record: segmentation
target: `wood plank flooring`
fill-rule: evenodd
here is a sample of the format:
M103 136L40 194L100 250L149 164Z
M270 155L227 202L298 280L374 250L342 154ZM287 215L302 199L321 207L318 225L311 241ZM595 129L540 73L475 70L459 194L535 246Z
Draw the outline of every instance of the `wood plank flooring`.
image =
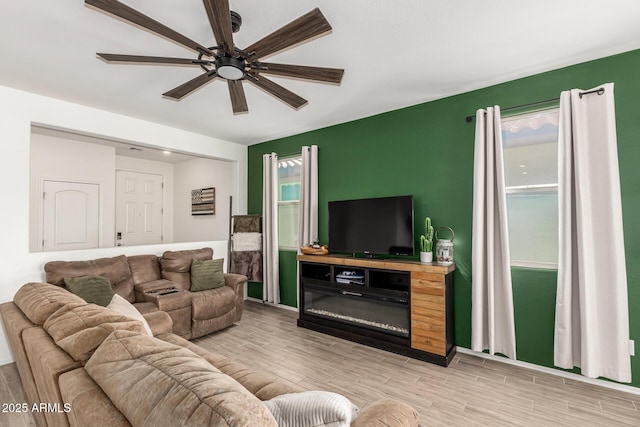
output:
M23 390L19 375L15 363L0 366L0 412L0 427L36 427L33 417L29 412L6 412L4 411L12 409L4 406L4 404L27 403L27 400Z
M458 354L447 368L420 361L297 327L295 323L297 313L247 301L243 320L227 330L193 341L203 347L226 355L255 368L262 369L305 388L334 391L343 394L360 406L381 398L391 397L409 403L421 413L420 424L427 426L640 426L640 395L624 393L470 355Z
M381 398L395 398L409 403L419 411L421 426L640 426L640 395L620 392L465 354L458 354L448 368L438 366L297 327L295 323L297 313L247 301L243 318L238 324L219 332L193 341L198 345L233 358L255 368L264 370L307 389L329 390L343 394L360 406ZM0 403L25 401L15 364L0 366ZM34 426L33 420L30 416L0 413L0 426Z

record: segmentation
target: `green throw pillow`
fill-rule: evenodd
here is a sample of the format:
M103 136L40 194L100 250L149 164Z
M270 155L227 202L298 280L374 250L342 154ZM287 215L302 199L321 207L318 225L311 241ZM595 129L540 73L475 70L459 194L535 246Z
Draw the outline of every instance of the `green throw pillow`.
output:
M73 293L83 298L86 302L95 304L106 307L112 300L114 293L110 282L106 277L90 275L88 276L84 276L64 279L67 288Z
M217 288L221 287L225 285L225 281L223 273L223 259L204 260L206 261L194 259L193 258L191 266L191 282L190 291L194 292Z

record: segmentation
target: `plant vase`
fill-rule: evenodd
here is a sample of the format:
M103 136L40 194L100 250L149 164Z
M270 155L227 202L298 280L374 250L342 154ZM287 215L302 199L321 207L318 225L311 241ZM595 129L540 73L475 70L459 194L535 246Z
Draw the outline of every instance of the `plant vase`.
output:
M431 263L433 260L433 251L425 252L420 251L420 262L423 263Z

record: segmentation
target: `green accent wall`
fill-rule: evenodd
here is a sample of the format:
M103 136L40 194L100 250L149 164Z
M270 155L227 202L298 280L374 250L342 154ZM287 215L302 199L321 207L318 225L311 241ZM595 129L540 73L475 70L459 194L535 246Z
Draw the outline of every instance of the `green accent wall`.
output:
M410 194L414 196L416 243L424 216L431 216L434 226L447 225L455 230L455 259L457 268L454 275L455 337L457 345L469 348L471 339L471 246L474 138L475 122L467 123L464 118L478 109L498 104L503 108L558 97L561 91L577 88L589 89L606 82L615 82L616 113L630 310L630 338L640 345L640 262L640 169L637 165L640 151L640 49L618 55L544 73L462 94L302 134L250 146L248 152L248 208L250 213L260 213L262 204L262 154L272 152L287 154L299 152L302 145L319 145L319 239L327 243L328 201L333 200ZM513 268L513 284L518 360L552 368L556 281L556 271ZM280 255L281 289L283 304L296 306L296 272L295 253L282 251ZM640 355L632 358L633 385L640 387ZM261 298L261 285L252 285L249 291L251 296Z

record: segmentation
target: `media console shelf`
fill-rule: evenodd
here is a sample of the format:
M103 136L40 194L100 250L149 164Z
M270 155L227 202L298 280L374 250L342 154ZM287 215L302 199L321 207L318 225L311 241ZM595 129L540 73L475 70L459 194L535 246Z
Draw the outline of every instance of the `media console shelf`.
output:
M455 354L453 322L453 277L454 265L447 266L394 259L368 259L337 255L298 255L300 282L300 304L297 325L364 344L445 366L449 364Z

